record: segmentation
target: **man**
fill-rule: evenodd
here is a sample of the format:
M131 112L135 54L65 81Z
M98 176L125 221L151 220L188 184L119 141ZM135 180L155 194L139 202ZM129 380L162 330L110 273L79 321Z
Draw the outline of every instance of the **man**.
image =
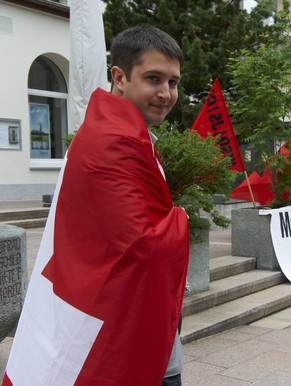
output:
M178 349L177 330L180 317L186 278L189 249L188 225L187 216L183 209L174 207L163 173L162 167L150 136L148 126L161 123L177 101L182 55L177 43L168 35L154 27L136 27L127 30L117 36L112 45L112 94L98 88L91 96L84 122L70 146L66 163L57 188L33 274L4 379L3 385L41 386L155 386L180 384L180 368L171 362L166 373L172 351L175 363ZM53 223L54 231L48 231Z
M180 80L180 65L182 61L182 53L174 40L161 31L151 27L147 28L136 27L125 31L116 37L111 48L112 66L111 71L113 83L112 92L113 94L130 100L142 114L148 126L157 125L161 123L177 101L178 95L178 91L177 87ZM168 366L162 386L181 386L182 357L182 352L180 340L177 333L170 362ZM129 50L128 45L131 44L131 51L129 56Z

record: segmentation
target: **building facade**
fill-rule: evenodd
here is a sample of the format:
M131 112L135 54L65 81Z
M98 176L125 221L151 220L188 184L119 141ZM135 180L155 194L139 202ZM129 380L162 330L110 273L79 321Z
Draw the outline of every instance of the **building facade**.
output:
M18 0L4 1L0 0L0 48L1 52L0 73L0 83L1 87L0 102L0 200L35 199L41 199L43 194L52 194L66 149L62 138L68 134L67 111L69 68L69 4L64 0L59 2L43 0Z

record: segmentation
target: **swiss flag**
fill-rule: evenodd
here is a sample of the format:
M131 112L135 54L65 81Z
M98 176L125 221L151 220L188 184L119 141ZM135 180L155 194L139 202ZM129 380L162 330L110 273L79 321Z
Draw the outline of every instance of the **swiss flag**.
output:
M183 209L174 207L167 185L153 156L152 146L146 125L141 115L131 102L98 89L92 95L83 124L70 145L66 163L61 173L19 324L8 363L3 385L26 386L118 386L160 386L169 360L180 316L185 285L189 252L188 219Z

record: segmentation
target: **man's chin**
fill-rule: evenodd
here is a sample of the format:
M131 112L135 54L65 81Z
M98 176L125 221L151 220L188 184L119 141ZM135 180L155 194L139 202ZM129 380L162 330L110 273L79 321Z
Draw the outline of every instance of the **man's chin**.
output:
M159 117L161 118L150 119L148 125L149 126L155 126L159 125L164 121L165 117Z

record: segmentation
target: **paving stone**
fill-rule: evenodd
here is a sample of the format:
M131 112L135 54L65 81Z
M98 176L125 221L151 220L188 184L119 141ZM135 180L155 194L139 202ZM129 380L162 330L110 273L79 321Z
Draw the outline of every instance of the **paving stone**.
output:
M221 373L222 369L219 367L207 365L200 363L194 362L190 362L185 364L183 373L182 374L182 380L183 386L247 386L252 383L241 380L234 379L230 377L223 376Z
M274 350L276 347L273 342L267 342L256 339L252 339L245 342L240 342L233 345L232 346L208 355L203 357L199 357L199 361L213 365L222 367L227 368L231 368L242 363L247 362L266 352Z
M291 353L287 353L282 351L269 349L265 352L259 355L253 356L248 360L245 361L237 366L233 366L223 371L222 375L238 379L253 382L261 381L266 379L268 377L273 377L273 374L279 371L282 372L289 373L291 378ZM254 344L253 347L254 350Z
M219 335L216 335L211 337L202 339L198 341L197 341L184 345L184 354L190 356L192 356L196 358L202 357L222 350L229 347L233 346L237 342L229 340L220 338Z
M273 385L280 386L290 386L291 384L291 374L289 373L278 371L269 376L268 376L261 381L256 382L255 385L258 386L275 386Z

